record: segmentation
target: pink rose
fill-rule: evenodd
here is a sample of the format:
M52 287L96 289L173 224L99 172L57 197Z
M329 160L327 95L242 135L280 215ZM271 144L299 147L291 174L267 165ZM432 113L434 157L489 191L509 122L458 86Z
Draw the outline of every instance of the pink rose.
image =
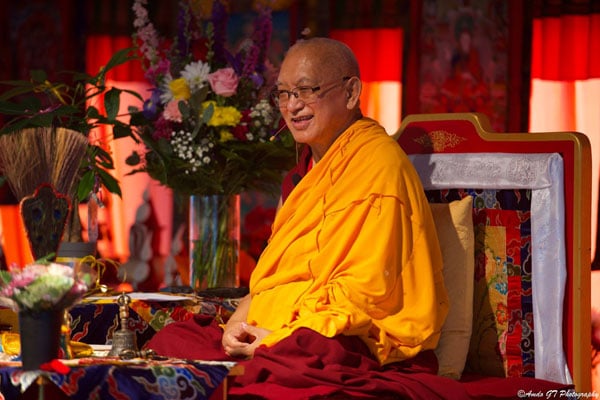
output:
M211 87L213 91L217 94L225 97L229 97L235 94L238 86L239 79L232 68L224 68L216 71L208 75L208 80Z

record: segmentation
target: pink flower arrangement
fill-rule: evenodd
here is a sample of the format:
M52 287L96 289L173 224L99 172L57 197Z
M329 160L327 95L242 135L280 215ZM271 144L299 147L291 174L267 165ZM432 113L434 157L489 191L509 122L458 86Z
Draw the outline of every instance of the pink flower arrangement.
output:
M11 271L0 271L0 295L15 311L36 312L47 310L58 310L70 307L78 301L87 291L91 284L91 274L75 274L73 268L65 265L53 263L48 264L34 263L21 268L13 266Z
M277 191L284 171L293 164L293 144L291 138L270 140L271 136L281 127L279 114L268 99L276 71L267 58L272 28L271 10L261 7L256 10L253 33L234 48L227 43L226 33L229 16L226 3L220 0L210 1L179 1L178 35L172 39L162 38L150 20L146 6L147 0L135 0L133 5L135 34L134 38L142 58L146 77L151 86L151 94L144 104L143 109L132 118L132 124L139 126L139 137L144 146L127 160L130 165L139 166L134 172L145 171L160 182L185 195L237 194L246 190Z

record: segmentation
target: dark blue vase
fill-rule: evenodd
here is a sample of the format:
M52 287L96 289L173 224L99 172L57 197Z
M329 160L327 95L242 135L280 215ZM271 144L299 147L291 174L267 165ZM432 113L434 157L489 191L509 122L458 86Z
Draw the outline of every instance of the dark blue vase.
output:
M64 310L49 310L34 312L25 310L19 312L19 330L21 346L21 357L23 370L37 370L43 364L59 357L61 329L64 318Z

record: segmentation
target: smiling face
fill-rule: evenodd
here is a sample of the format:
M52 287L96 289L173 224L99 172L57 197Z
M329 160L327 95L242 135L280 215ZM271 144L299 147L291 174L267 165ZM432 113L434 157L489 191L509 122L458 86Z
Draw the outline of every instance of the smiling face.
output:
M349 49L341 43L331 39L317 38L301 42L291 47L282 64L277 84L278 90L293 90L299 87L319 87L311 100L306 102L291 95L288 102L279 107L287 125L297 142L307 144L311 147L315 160L319 160L339 135L355 121L361 117L359 106L359 98L361 86L357 64Z

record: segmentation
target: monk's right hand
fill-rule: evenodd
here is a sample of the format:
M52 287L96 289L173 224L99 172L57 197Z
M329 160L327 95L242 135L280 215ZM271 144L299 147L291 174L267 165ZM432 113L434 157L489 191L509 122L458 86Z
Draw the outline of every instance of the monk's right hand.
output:
M248 349L250 345L255 339L249 335L244 326L245 322L242 321L236 322L231 321L225 326L222 338L222 344L225 351L228 355L235 357L242 356L246 357L250 355Z

